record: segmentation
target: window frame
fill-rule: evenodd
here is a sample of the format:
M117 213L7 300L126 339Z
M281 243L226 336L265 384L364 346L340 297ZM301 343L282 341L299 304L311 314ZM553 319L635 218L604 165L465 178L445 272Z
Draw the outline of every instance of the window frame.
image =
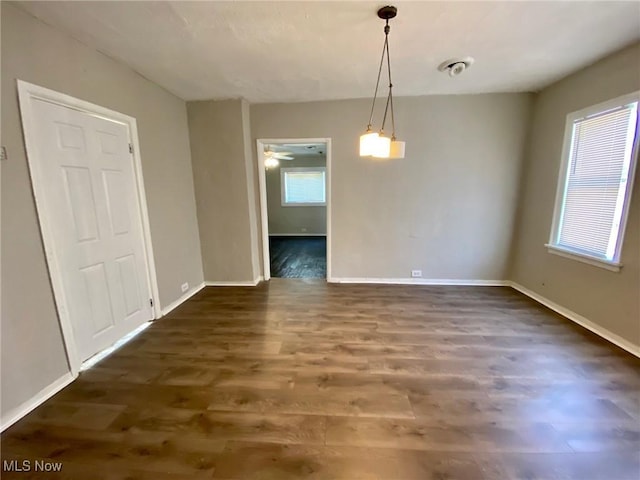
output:
M327 187L326 170L326 166L320 166L316 167L284 167L280 168L281 207L315 207L326 206ZM286 202L286 186L285 175L290 172L294 173L307 172L321 172L323 176L324 197L325 201L323 202Z
M573 141L573 128L576 121L636 102L638 102L636 116L640 110L640 91L636 91L568 114L566 118L561 161L558 177L556 195L549 240L546 246L549 253L572 259L619 273L621 266L620 259L629 212L630 201L634 185L636 167L638 162L638 151L640 132L640 120L636 119L635 134L631 148L629 169L626 190L624 196L614 254L611 260L594 255L575 249L568 248L557 243L559 235L568 183L568 172Z

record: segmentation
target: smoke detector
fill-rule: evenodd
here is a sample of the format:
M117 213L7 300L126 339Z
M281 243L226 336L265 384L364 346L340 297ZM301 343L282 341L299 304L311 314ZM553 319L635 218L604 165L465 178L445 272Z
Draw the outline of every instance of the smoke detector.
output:
M453 58L445 61L438 66L438 70L442 72L446 72L452 77L458 76L462 73L474 63L474 57L461 57L459 58Z

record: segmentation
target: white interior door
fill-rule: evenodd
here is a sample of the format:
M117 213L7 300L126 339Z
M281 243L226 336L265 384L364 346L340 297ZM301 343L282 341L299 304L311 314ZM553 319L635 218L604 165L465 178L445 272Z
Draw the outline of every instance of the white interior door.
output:
M30 163L36 162L40 177L40 200L46 202L46 220L53 245L48 245L48 258L54 257L61 278L67 315L71 323L75 343L81 362L105 348L153 317L141 215L133 159L130 149L129 127L124 123L34 98L32 104L31 141L35 143L35 149L30 149Z

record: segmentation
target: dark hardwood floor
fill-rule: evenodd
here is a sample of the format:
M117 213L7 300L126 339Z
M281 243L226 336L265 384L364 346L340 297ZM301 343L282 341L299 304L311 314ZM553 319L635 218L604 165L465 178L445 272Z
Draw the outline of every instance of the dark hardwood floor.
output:
M279 278L326 278L326 237L289 237L269 236L271 277Z
M309 479L440 480L444 479L601 480L637 480L640 476L640 360L626 353L508 288L332 285L316 280L274 279L255 288L207 288L93 368L82 373L78 380L1 435L2 460L44 460L62 462L62 473L2 473L2 479L186 479L192 478L276 480Z

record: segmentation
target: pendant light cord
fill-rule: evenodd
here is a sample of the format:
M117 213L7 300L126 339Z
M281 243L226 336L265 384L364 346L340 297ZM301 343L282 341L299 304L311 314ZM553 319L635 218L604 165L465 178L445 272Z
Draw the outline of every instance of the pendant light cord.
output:
M386 20L385 30L385 41L383 47L379 68L376 85L375 89L374 94L367 130L371 129L373 118L375 105L377 97L381 75L381 73L384 61L385 52L387 52L387 58L388 56L388 37L387 37L389 29L388 20Z
M392 89L393 87L391 79L391 70L390 61L389 48L387 43L387 56L388 64L389 86L389 97L391 110L392 132L391 140L395 140L395 124L394 111L393 100Z
M392 90L393 86L391 76L390 55L389 51L388 36L390 29L387 19L387 23L385 27L385 41L383 51L383 58L386 50L387 61L387 65L389 85L389 91L385 108L381 129L380 131L383 132L386 121L389 106L391 106L392 135L392 140L395 140L395 124L393 104Z

